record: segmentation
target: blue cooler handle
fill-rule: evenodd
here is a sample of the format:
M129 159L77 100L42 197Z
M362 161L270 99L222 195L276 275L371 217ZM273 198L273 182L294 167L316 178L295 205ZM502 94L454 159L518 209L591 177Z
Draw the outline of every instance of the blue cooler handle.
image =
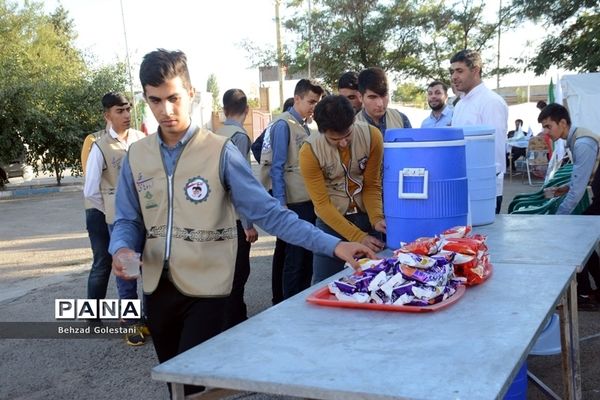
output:
M398 195L400 199L428 199L428 171L423 168L405 168L399 171L399 188ZM423 191L419 193L420 192L415 192L405 193L403 189L403 181L405 176L408 177L423 177Z

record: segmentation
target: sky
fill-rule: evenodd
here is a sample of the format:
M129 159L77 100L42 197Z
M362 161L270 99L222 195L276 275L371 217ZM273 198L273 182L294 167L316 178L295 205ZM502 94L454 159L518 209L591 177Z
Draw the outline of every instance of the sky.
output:
M101 63L110 63L117 60L126 61L125 36L127 41L134 83L138 83L137 71L143 55L157 48L179 49L187 53L192 82L198 90L205 91L208 75L215 72L221 94L229 88L240 87L251 97L256 97L259 83L258 69L251 68L246 53L239 44L243 40L249 40L261 45L275 44L274 0L67 0L45 0L44 9L51 13L60 3L67 9L78 33L76 45ZM526 39L538 43L546 31L529 23L502 35L501 63L511 63L511 58L524 55ZM501 86L530 83L547 84L550 77L536 78L531 74L527 76L501 78ZM499 0L489 0L486 12L489 19L497 14ZM491 79L487 82L490 87L496 88L496 79ZM125 23L124 30L121 8L122 3ZM286 31L281 30L285 40Z

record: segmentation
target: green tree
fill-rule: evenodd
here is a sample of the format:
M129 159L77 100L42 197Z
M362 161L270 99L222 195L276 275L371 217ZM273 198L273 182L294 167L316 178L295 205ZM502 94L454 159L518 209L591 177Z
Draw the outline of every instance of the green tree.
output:
M535 55L526 62L526 69L531 69L539 76L554 66L581 72L595 72L600 71L600 3L596 0L553 1L547 0L514 0L511 9L514 16L523 20L528 19L538 22L542 22L546 32L558 32L554 34L549 33L536 50Z
M313 6L309 16L302 0L291 0L288 5L296 13L283 24L293 35L294 39L285 49L284 61L290 72L307 70L309 42L311 50L311 64L314 75L324 79L330 86L335 86L340 75L347 70L359 71L366 67L379 66L391 74L417 79L449 81L448 71L449 59L457 52L468 47L480 51L488 49L496 36L499 24L504 29L509 29L513 23L505 9L498 20L490 22L484 20L484 2L480 0L462 0L451 3L439 0L313 0ZM261 47L246 41L241 44L246 51L253 66L276 65L275 50ZM487 68L483 72L495 73L495 69ZM504 68L500 71L503 75L511 70Z
M212 72L207 79L206 90L212 94L213 102L213 111L218 111L220 108L220 106L219 89L216 75Z
M406 105L415 107L424 108L427 104L426 92L424 88L420 86L413 83L404 83L398 85L392 94L392 100Z
M417 55L420 49L419 34L416 17L417 1L396 0L387 2L375 0L313 0L312 12L309 16L303 8L299 9L293 17L284 22L284 26L295 35L294 50L288 51L290 62L289 71L305 70L308 62L308 25L310 20L311 32L310 38L311 62L314 75L323 78L326 83L335 86L340 75L347 70L359 71L366 67L378 66L387 71L397 71L402 69L404 60ZM300 8L303 2L295 1L290 6Z
M33 165L36 172L40 170L52 172L60 185L65 168L72 168L76 172L81 169L79 162L81 145L84 135L105 125L101 113L100 99L108 90L124 90L125 75L123 66L116 65L93 71L88 68L81 54L73 44L76 35L73 29L73 24L64 8L58 7L50 16L43 13L41 3L27 2L20 8L16 4L0 1L0 89L0 156L4 161L21 153L26 145L28 162Z

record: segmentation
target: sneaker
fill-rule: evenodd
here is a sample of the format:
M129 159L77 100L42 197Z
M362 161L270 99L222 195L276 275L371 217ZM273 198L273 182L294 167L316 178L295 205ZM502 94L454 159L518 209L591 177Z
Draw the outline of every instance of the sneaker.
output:
M126 342L129 346L140 346L145 344L145 338L141 331L140 331L139 327L136 326L135 332L131 333L127 333L125 336Z
M600 309L600 306L591 296L587 295L579 295L577 296L578 304L578 310L581 311L596 311Z
M142 324L137 325L137 327L139 331L144 337L148 337L151 336L150 331L148 327L145 323L140 323Z

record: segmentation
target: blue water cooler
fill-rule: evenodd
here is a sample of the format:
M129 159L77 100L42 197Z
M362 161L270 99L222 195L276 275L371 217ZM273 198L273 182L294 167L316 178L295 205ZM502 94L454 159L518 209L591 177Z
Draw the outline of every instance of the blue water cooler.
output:
M400 247L400 242L409 242L419 237L435 235L454 226L467 224L468 206L468 187L465 142L462 129L446 128L430 128L428 129L387 129L384 136L383 183L383 199L384 211L387 227L387 247L394 249Z

